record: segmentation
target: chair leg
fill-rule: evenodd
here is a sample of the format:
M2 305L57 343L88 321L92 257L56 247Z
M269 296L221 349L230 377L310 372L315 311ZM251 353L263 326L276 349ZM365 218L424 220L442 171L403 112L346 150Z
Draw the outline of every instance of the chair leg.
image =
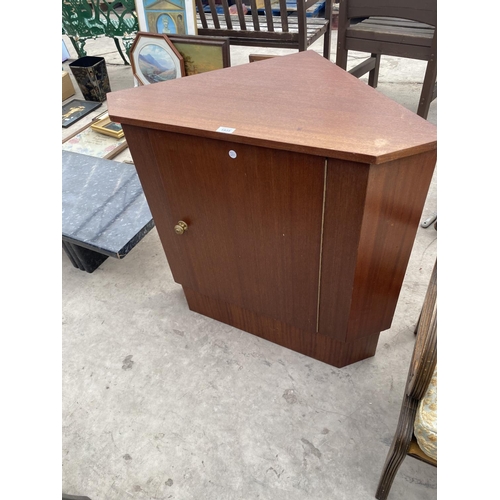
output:
M370 87L376 88L378 84L379 71L381 56L381 54L373 54L372 52L371 57L376 59L375 60L375 65L374 69L369 72L369 78L368 83Z
M342 69L347 70L348 49L346 43L346 30L348 25L347 10L347 6L345 1L341 1L339 7L339 14L338 21L337 38L336 61L336 65Z
M87 54L84 48L85 42L86 44L86 39L79 39L78 42L72 37L70 37L70 40L72 44L76 51L79 58L85 57Z
M433 41L431 57L428 62L424 79L419 103L417 111L418 115L425 119L427 119L428 114L431 103L435 97L435 93L437 74L437 48L436 44L437 38L437 33L435 33Z
M346 70L347 66L348 51L344 48L343 44L339 43L337 47L336 60L336 65L342 69Z
M327 2L325 8L325 18L328 22L327 29L324 35L324 40L323 55L326 59L330 60L331 51L332 29L332 16L333 2Z
M130 50L133 43L135 39L134 36L126 35L122 36L122 41L125 51L126 56L128 59L130 65Z
M418 327L419 327L422 314L422 312L421 310L416 324L414 330L414 335L417 335L418 331Z
M382 471L375 497L379 500L386 500L393 482L396 474L407 454L413 434L413 427L418 405L417 401L412 399L405 395L402 406L396 432L394 437Z
M329 24L329 28L326 33L325 31L324 38L324 42L323 55L326 59L330 60L331 50L331 28Z
M125 65L129 65L129 63L125 57L122 51L119 40L115 37L113 39L119 53L124 62Z

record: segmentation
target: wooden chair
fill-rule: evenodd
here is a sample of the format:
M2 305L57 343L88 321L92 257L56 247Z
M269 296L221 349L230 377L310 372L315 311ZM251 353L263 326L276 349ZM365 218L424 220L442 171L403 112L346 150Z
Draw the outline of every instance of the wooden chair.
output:
M369 72L369 86L377 87L381 54L427 61L427 65L417 113L420 117L427 118L430 104L437 96L437 0L340 0L336 63L340 67L346 70L348 50L371 53L370 57L348 72L359 78Z
M406 383L404 395L397 428L383 468L376 495L377 500L386 500L396 474L401 464L407 455L411 456L433 466L437 466L437 461L426 454L418 443L414 433L414 426L419 404L426 394L437 364L437 261L432 274L420 316L415 346Z
M246 15L248 8L243 0L234 0L234 5L230 6L228 0L219 0L221 5L216 5L214 0L208 0L208 8L209 12L205 12L203 0L196 0L198 35L219 36L229 37L231 45L235 45L297 49L304 52L315 41L324 35L323 57L330 59L332 8L332 0L325 1L324 14L320 17L312 17L309 12L321 4L321 0L296 0L296 9L291 16L290 5L284 0L279 0L279 9L272 11L276 5L269 0L264 0L264 8L259 10L265 14L260 16L257 0L249 0L250 15Z

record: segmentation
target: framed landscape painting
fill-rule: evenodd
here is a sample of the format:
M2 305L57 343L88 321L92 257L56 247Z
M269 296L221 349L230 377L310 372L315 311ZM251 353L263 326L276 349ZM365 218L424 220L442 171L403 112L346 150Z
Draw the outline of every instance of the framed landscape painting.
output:
M140 85L146 85L165 81L178 78L185 76L184 59L166 35L138 32L130 50L130 58L133 74Z
M223 37L219 37L183 35L168 35L168 37L182 56L184 60L185 72L187 77L188 76L214 70L225 68L230 66L230 47L229 38Z
M197 35L196 15L195 0L136 0L136 9L140 30L144 32L163 34L182 34Z

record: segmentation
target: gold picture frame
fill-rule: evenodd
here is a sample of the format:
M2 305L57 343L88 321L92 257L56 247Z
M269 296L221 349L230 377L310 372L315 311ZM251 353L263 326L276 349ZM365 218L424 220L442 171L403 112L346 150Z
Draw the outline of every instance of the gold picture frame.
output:
M91 128L95 131L118 139L124 137L124 133L121 124L112 121L106 112L105 116L96 121L91 124Z
M92 123L98 122L103 114L97 116L91 124L86 125L62 140L62 149L64 150L106 159L111 159L115 157L129 147L125 137L118 139L111 136L99 133L91 128Z

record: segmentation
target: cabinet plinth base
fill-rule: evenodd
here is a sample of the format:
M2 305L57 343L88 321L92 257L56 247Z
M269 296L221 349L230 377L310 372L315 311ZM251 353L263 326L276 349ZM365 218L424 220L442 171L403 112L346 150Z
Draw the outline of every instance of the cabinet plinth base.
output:
M375 353L380 333L373 334L350 342L341 342L324 335L314 332L308 332L294 327L286 323L261 316L255 313L232 304L214 299L201 294L187 287L183 287L187 302L190 310L222 322L287 348L336 367L340 368L373 356Z

